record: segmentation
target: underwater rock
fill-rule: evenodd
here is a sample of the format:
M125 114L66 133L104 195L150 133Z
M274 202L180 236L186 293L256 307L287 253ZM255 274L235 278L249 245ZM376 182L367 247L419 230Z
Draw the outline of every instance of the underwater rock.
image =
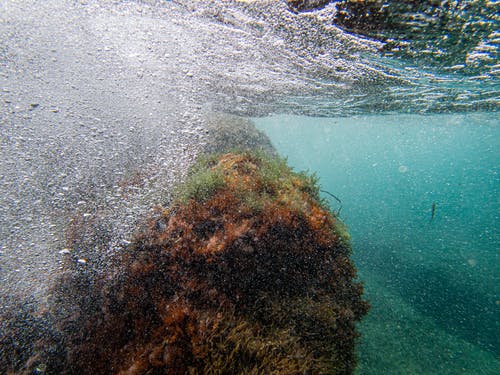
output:
M463 72L475 73L479 70L487 70L498 62L498 55L493 52L498 50L498 41L495 36L498 29L498 20L494 15L498 13L493 2L481 0L469 0L458 2L429 0L421 1L391 1L375 0L362 2L349 0L344 0L337 3L337 24L347 30L381 40L387 43L382 50L387 54L410 58L415 58L426 61L430 64L450 67L463 64ZM483 60L472 59L482 51ZM487 44L491 48L487 50L483 49Z
M207 136L207 142L203 148L203 152L207 154L221 153L237 149L241 151L251 150L264 152L270 155L277 156L276 152L269 139L263 132L259 131L251 121L241 117L224 114L219 114L212 116L206 128Z
M357 335L355 324L368 311L368 303L362 300L362 285L355 281L355 269L349 258L350 248L345 228L320 200L315 178L302 173L294 173L284 161L261 153L244 152L220 154L202 159L194 166L188 179L177 191L176 198L168 208L158 207L152 216L139 230L112 267L98 273L86 269L64 275L54 288L50 305L56 329L47 346L42 338L32 367L43 367L44 373L117 374L186 373L262 373L295 374L311 373L352 374L356 362L354 348Z
M328 4L333 3L331 18L327 20L346 31L384 42L381 52L387 55L401 57L407 59L417 59L430 65L443 67L450 71L459 71L469 74L488 73L492 74L498 66L498 52L499 47L498 32L499 22L496 2L481 0L467 0L458 2L435 0L412 1L374 0L361 1L357 0L288 0L287 4L292 11L296 13L322 10Z
M17 295L10 295L8 296L1 296L0 301L0 345L0 369L2 374L18 373L25 374L31 374L40 366L44 368L38 357L34 355L35 349L37 343L44 339L46 346L43 352L49 354L53 347L50 343L48 337L55 339L57 336L53 329L53 323L51 320L51 316L48 311L40 309L37 301L32 297L27 299Z
M333 1L331 0L287 0L287 3L290 8L291 9L296 12L300 12L312 10L320 9L328 4Z

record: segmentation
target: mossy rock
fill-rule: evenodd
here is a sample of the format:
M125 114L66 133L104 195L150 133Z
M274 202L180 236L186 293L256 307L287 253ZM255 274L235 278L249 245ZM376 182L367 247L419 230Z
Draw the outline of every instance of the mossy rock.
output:
M86 301L85 296L92 296L92 304L80 303L69 308L52 310L61 349L65 353L64 362L43 352L43 339L37 356L51 369L50 362L59 361L59 373L107 373L150 374L154 373L225 374L250 374L263 373L286 374L348 374L354 371L356 360L355 356L356 324L368 310L368 304L362 298L362 285L355 281L356 271L351 261L346 231L319 199L319 190L314 177L292 171L284 160L261 153L247 152L218 154L203 158L193 168L188 179L169 207L158 208L150 220L144 224L114 266L99 275L92 275L92 281L63 278L54 293L60 301Z
M204 154L209 155L226 152L233 150L248 151L256 151L266 153L276 157L276 152L269 139L265 134L256 128L252 121L241 117L224 114L213 114L210 119L206 128L207 136L207 142L203 149Z

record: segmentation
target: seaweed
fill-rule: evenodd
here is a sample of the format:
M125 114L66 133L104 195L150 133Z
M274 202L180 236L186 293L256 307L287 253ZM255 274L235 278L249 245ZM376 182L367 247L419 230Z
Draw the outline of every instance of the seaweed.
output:
M354 348L357 336L356 324L368 310L368 303L362 299L362 285L355 280L356 271L351 261L347 230L321 202L316 177L292 171L283 160L265 154L245 151L240 153L232 152L205 157L194 166L169 207L160 207L140 229L114 265L101 274L67 273L55 288L52 309L61 351L65 353L57 373L66 374L124 373L129 374L179 373L234 374L266 373L285 374L346 374L354 372L356 361ZM44 363L57 360L46 353ZM44 359L42 339L38 355Z

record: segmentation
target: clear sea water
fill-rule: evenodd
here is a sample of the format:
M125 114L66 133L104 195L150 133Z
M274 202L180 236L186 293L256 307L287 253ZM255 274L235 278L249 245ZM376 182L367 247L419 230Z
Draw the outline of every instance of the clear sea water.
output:
M268 135L280 154L297 170L308 170L318 174L322 188L338 197L342 205L325 193L334 211L341 208L340 216L349 226L352 237L353 257L358 268L358 276L365 284L365 295L373 307L360 326L361 338L359 342L359 374L500 374L500 283L500 238L498 227L500 208L500 133L498 113L476 113L469 114L364 116L339 118L316 118L292 116L278 116L256 119L257 126ZM436 210L432 219L432 204Z
M106 245L106 256L115 255L151 205L162 202L161 189L180 180L205 140L203 130L212 112L256 117L276 113L288 113L253 119L293 168L317 173L323 189L341 199L341 205L327 193L323 194L351 230L354 260L372 308L360 325L358 374L500 374L500 176L499 0L421 1L439 13L399 13L400 6L420 3L387 1L396 17L372 29L363 12L352 30L334 28L336 0L323 10L296 15L280 1L196 0L65 1L1 0L0 9L0 300L29 296L44 303L45 293L65 256L65 227L75 213L98 218L113 236ZM147 183L132 189L126 200L116 193L124 181L139 170ZM383 55L379 36L397 43ZM20 354L27 352L36 332L30 330ZM84 255L72 250L71 258L76 262ZM0 326L6 322L1 313L6 304L0 303ZM0 344L0 358L7 351Z

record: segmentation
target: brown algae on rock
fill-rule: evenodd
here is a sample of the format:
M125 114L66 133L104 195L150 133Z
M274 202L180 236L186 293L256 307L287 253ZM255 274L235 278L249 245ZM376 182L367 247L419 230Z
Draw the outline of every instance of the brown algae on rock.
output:
M294 173L281 158L246 151L241 153L231 152L205 157L195 165L189 178L177 191L177 198L166 208L159 207L151 219L142 226L115 265L105 272L86 279L81 273L61 281L54 294L61 298L52 305L60 308L54 312L66 362L56 369L61 373L86 373L154 374L158 373L221 374L273 373L278 374L346 374L354 372L355 362L356 323L368 311L368 303L362 300L362 285L355 281L355 269L349 258L350 250L346 229L321 201L315 178L303 173ZM70 310L61 308L67 300L80 301Z

